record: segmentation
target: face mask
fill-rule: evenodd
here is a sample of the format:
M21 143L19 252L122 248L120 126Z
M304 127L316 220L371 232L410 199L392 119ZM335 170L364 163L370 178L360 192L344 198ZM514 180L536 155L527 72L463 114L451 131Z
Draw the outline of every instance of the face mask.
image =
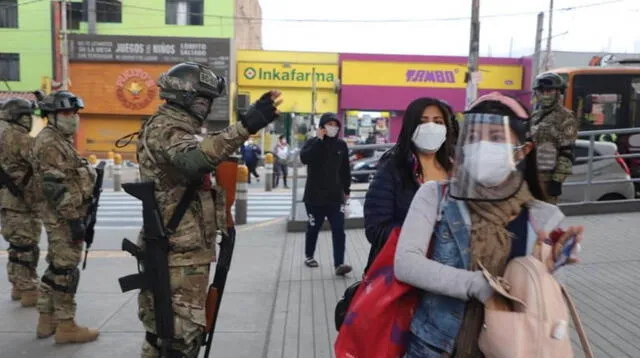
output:
M69 116L65 116L58 114L56 117L56 124L55 122L57 128L62 134L67 135L73 135L76 131L78 127L79 119L79 114L74 114Z
M204 120L210 112L211 105L211 101L205 98L200 97L196 97L192 102L189 108L189 111L200 120Z
M327 132L327 136L330 137L334 137L338 134L339 128L340 127L334 126L325 126L325 128Z
M435 123L423 123L418 126L414 132L412 138L413 143L421 152L432 153L437 152L445 141L447 131L446 126Z
M554 94L539 94L538 96L538 100L541 105L541 106L546 108L551 107L555 105L558 99L558 98L557 94L553 93Z
M464 165L465 169L476 182L486 187L494 187L504 182L511 173L515 169L515 165L510 145L506 143L498 143L486 141L481 141L475 143L467 144L463 147L464 161Z

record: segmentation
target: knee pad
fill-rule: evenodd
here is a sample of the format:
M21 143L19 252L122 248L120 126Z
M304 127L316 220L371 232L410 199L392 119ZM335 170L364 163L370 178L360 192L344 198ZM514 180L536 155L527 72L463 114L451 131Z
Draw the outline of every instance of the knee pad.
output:
M39 259L40 251L38 245L17 245L10 243L8 250L8 258L9 262L22 265L27 267L31 269L37 267L37 263Z
M79 282L80 272L77 267L71 268L58 268L50 264L42 278L42 282L48 284L53 290L71 294L76 294Z

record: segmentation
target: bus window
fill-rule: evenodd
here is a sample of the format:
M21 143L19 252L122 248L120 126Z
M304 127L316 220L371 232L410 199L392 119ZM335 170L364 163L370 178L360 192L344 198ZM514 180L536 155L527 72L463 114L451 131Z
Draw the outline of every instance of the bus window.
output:
M606 129L627 128L633 123L628 116L629 111L628 92L624 89L629 87L630 79L628 75L580 74L574 77L574 88L573 109L577 116L580 124L580 130L591 130ZM592 106L590 113L584 113L584 105L586 97L591 100Z
M610 94L591 94L592 104L593 102L592 110L590 114L591 124L593 126L608 128L615 128L621 116L621 112L622 96L614 93Z
M640 77L636 77L632 79L631 86L631 100L630 109L632 121L636 127L640 127Z

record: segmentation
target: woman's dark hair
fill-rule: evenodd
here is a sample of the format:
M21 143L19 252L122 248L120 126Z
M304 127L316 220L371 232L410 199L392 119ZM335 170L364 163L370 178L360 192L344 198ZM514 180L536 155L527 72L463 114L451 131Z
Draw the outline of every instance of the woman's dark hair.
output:
M279 142L280 141L285 138L285 135L280 135L278 138Z
M414 181L414 174L410 159L411 155L418 153L417 149L413 143L412 137L416 128L422 123L422 116L425 109L430 106L435 106L442 112L447 132L445 141L436 154L436 159L441 166L448 172L452 169L452 159L455 149L455 140L458 133L452 123L455 119L451 107L438 99L426 97L422 97L414 100L409 104L404 113L402 125L396 144L381 158L381 162L393 155L395 157L396 165L400 175L403 185L407 186ZM420 169L419 160L418 165Z
M525 119L518 117L509 107L498 101L485 101L470 109L467 113L484 113L510 116L510 124L513 130L519 134L523 127L530 128L531 124L530 112L520 101L513 97L510 97L517 101L525 111L529 117ZM538 177L537 157L537 153L535 145L525 158L525 162L524 179L527 183L530 191L534 198L545 202L546 197ZM528 134L524 141L533 142L531 137Z

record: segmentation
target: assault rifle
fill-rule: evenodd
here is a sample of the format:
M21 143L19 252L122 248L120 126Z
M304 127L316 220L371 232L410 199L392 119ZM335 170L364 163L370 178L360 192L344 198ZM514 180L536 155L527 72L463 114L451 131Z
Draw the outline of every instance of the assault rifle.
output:
M172 307L172 295L170 283L168 258L169 246L168 234L175 230L188 207L196 192L197 186L191 185L187 188L167 226L163 224L162 216L155 198L155 182L145 182L141 183L126 183L122 185L124 191L142 201L143 207L143 237L145 249L141 248L126 238L122 242L122 250L127 251L138 260L138 273L119 278L119 282L122 292L138 289L151 291L153 297L156 326L156 335L147 333L146 339L151 345L156 345L162 358L181 358L181 354L172 348L174 332L174 317Z
M103 161L95 167L96 173L96 181L93 190L91 202L87 210L87 214L85 218L85 228L86 228L84 240L86 244L85 249L85 256L83 264L83 270L86 268L88 252L93 242L95 234L94 228L97 220L97 212L99 205L99 201L102 190L104 174L104 170L106 163Z

